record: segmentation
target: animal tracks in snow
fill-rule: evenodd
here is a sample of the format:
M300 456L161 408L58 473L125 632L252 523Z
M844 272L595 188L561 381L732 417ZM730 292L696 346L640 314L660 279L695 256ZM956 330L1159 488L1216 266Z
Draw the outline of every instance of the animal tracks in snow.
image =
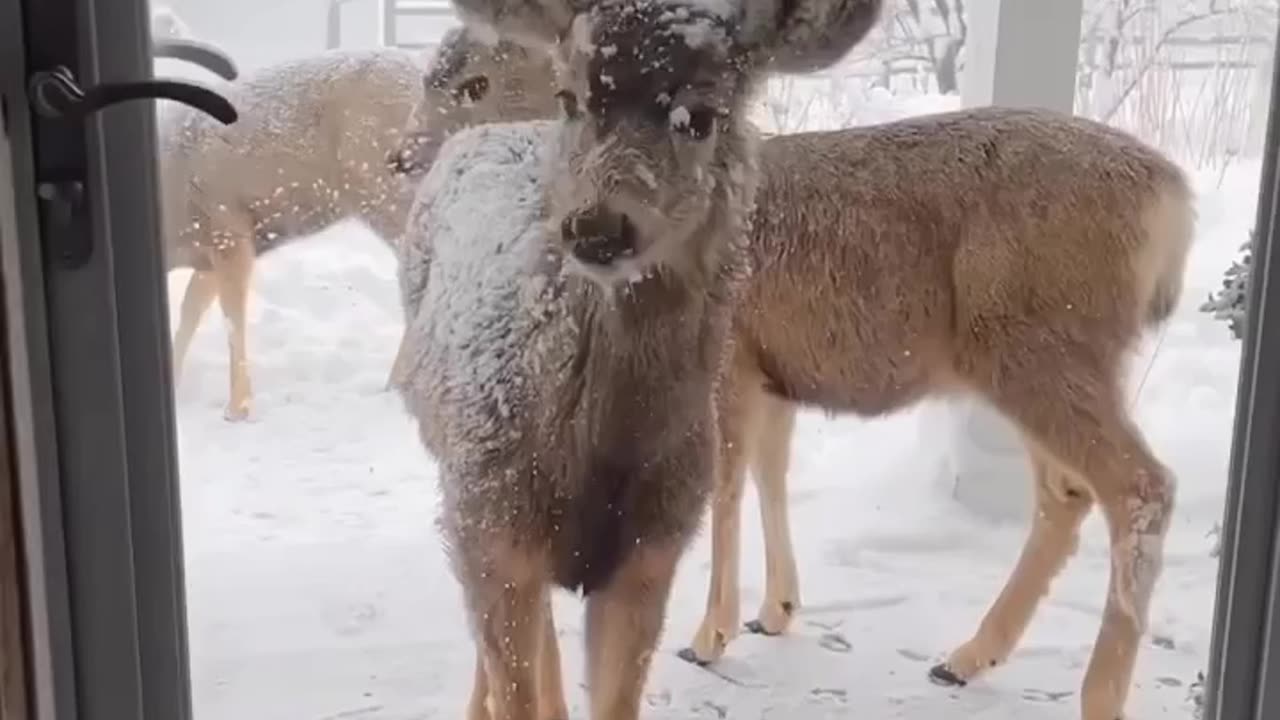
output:
M796 611L798 616L806 616L825 615L838 613L881 609L903 604L911 598L906 594L895 594L894 595L872 596L850 600L814 605L802 606Z

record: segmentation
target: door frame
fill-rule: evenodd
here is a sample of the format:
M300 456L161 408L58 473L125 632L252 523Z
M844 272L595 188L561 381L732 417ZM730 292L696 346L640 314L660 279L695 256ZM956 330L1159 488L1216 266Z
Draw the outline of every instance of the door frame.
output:
M1224 513L1218 586L1206 683L1205 720L1233 720L1237 718L1280 718L1280 444L1275 440L1280 432L1280 300L1280 106L1280 70L1272 72L1272 84L1253 245L1245 332L1243 337L1228 485ZM1280 29L1275 40L1280 48Z
M29 720L190 720L191 709L177 466L170 360L167 281L159 235L154 102L138 101L113 106L79 119L49 121L30 112L25 77L59 64L71 69L82 88L106 81L141 81L153 76L148 0L22 0L0 4L0 90L4 98L11 159L0 171L11 176L15 233L5 232L2 243L8 359L22 523L31 674ZM60 240L91 241L94 250L84 265L70 268L60 263L51 225L36 196L36 183L48 174L51 155L74 153L50 140L56 130L82 139L88 224L85 232L58 234ZM55 128L53 122L82 124L76 128Z

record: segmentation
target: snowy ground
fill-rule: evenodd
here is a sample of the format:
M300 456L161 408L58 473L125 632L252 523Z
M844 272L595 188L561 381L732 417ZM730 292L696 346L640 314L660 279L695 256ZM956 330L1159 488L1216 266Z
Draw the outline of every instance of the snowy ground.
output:
M473 662L454 580L446 573L432 525L435 508L434 471L396 397L381 391L400 328L391 254L359 227L344 226L265 258L255 280L249 341L258 406L251 423L236 425L221 420L227 373L222 321L213 312L197 336L178 394L195 699L200 720L388 720L461 717ZM918 432L921 414L914 412L879 421L802 419L792 469L791 499L804 606L787 638L740 638L714 674L675 659L700 619L708 572L709 542L701 539L683 563L665 637L648 690L648 718L739 718L1076 719L1079 682L1098 623L1107 566L1100 520L1090 519L1083 549L1055 587L1011 665L963 690L940 689L925 680L930 663L969 635L1012 567L1024 528L998 527L965 515L937 488L937 453ZM1222 177L1199 177L1201 227L1182 308L1166 332L1137 403L1137 414L1155 449L1181 475L1180 503L1131 709L1135 718L1189 718L1188 688L1207 655L1216 564L1205 534L1221 516L1239 350L1224 326L1195 309L1220 279L1252 225L1258 166L1236 165ZM583 718L579 602L568 595L557 600L572 717ZM763 571L754 499L747 500L744 544L743 618L751 619L761 595ZM175 272L170 280L175 302L187 276ZM1153 338L1134 375L1146 371Z

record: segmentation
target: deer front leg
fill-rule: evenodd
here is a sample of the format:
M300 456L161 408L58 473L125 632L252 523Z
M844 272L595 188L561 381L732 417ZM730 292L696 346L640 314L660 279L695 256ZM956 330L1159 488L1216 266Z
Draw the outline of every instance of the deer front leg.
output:
M544 630L538 655L537 678L537 720L568 720L567 704L564 696L557 636L548 592L544 600ZM481 647L477 653L473 688L467 711L467 720L491 720L493 711L488 677L484 659L484 652Z
M716 482L711 504L712 559L706 613L690 647L680 651L679 656L686 661L704 665L718 660L739 632L740 605L739 588L741 503L746 471L746 459L754 452L761 427L761 413L764 403L763 391L754 389L762 384L740 381L743 373L735 372L727 377L721 391L718 422L721 436L720 461L716 468Z
M539 651L538 684L538 720L568 720L569 715L564 694L557 634L551 604L549 590L544 597L543 624L543 636Z
M483 549L462 551L466 557L459 560L460 572L478 648L475 682L467 710L468 720L540 720L540 670L547 609L545 578L534 556L502 536L496 536Z
M485 652L483 647L477 646L474 677L472 692L468 704L466 715L467 720L492 720L490 703L488 674L485 665Z
M247 308L250 283L255 256L251 237L246 235L243 239L231 242L227 246L212 253L214 272L217 278L219 301L228 325L229 373L229 397L224 416L228 421L241 421L247 418L251 410L252 392L248 370L247 349Z
M777 635L786 631L800 603L796 565L789 526L789 513L787 501L787 475L796 410L795 406L784 400L771 398L766 401L766 410L761 413L761 429L757 434L754 474L762 519L766 565L766 583L765 596L757 619L747 623L746 629L754 634Z
M664 621L666 605L676 567L683 549L679 541L638 545L607 587L588 597L586 632L588 685L592 720L637 720L644 686Z
M718 478L712 500L712 558L705 615L690 647L680 651L679 656L686 661L701 665L706 665L719 659L739 631L740 603L739 590L740 538L740 509L745 473L743 460L744 448L727 444L722 445L722 460L717 470Z

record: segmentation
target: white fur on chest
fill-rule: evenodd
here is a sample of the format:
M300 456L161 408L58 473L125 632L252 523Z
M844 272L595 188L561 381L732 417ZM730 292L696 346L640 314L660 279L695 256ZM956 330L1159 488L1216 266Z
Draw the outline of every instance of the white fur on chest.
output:
M561 300L563 286L559 262L548 250L543 178L555 129L551 122L488 124L457 133L445 143L419 187L401 254L401 287L412 353L405 398L421 420L442 425L431 430L443 438L449 455L457 458L500 450L538 419L528 417L527 409L553 373L570 361L577 334Z

